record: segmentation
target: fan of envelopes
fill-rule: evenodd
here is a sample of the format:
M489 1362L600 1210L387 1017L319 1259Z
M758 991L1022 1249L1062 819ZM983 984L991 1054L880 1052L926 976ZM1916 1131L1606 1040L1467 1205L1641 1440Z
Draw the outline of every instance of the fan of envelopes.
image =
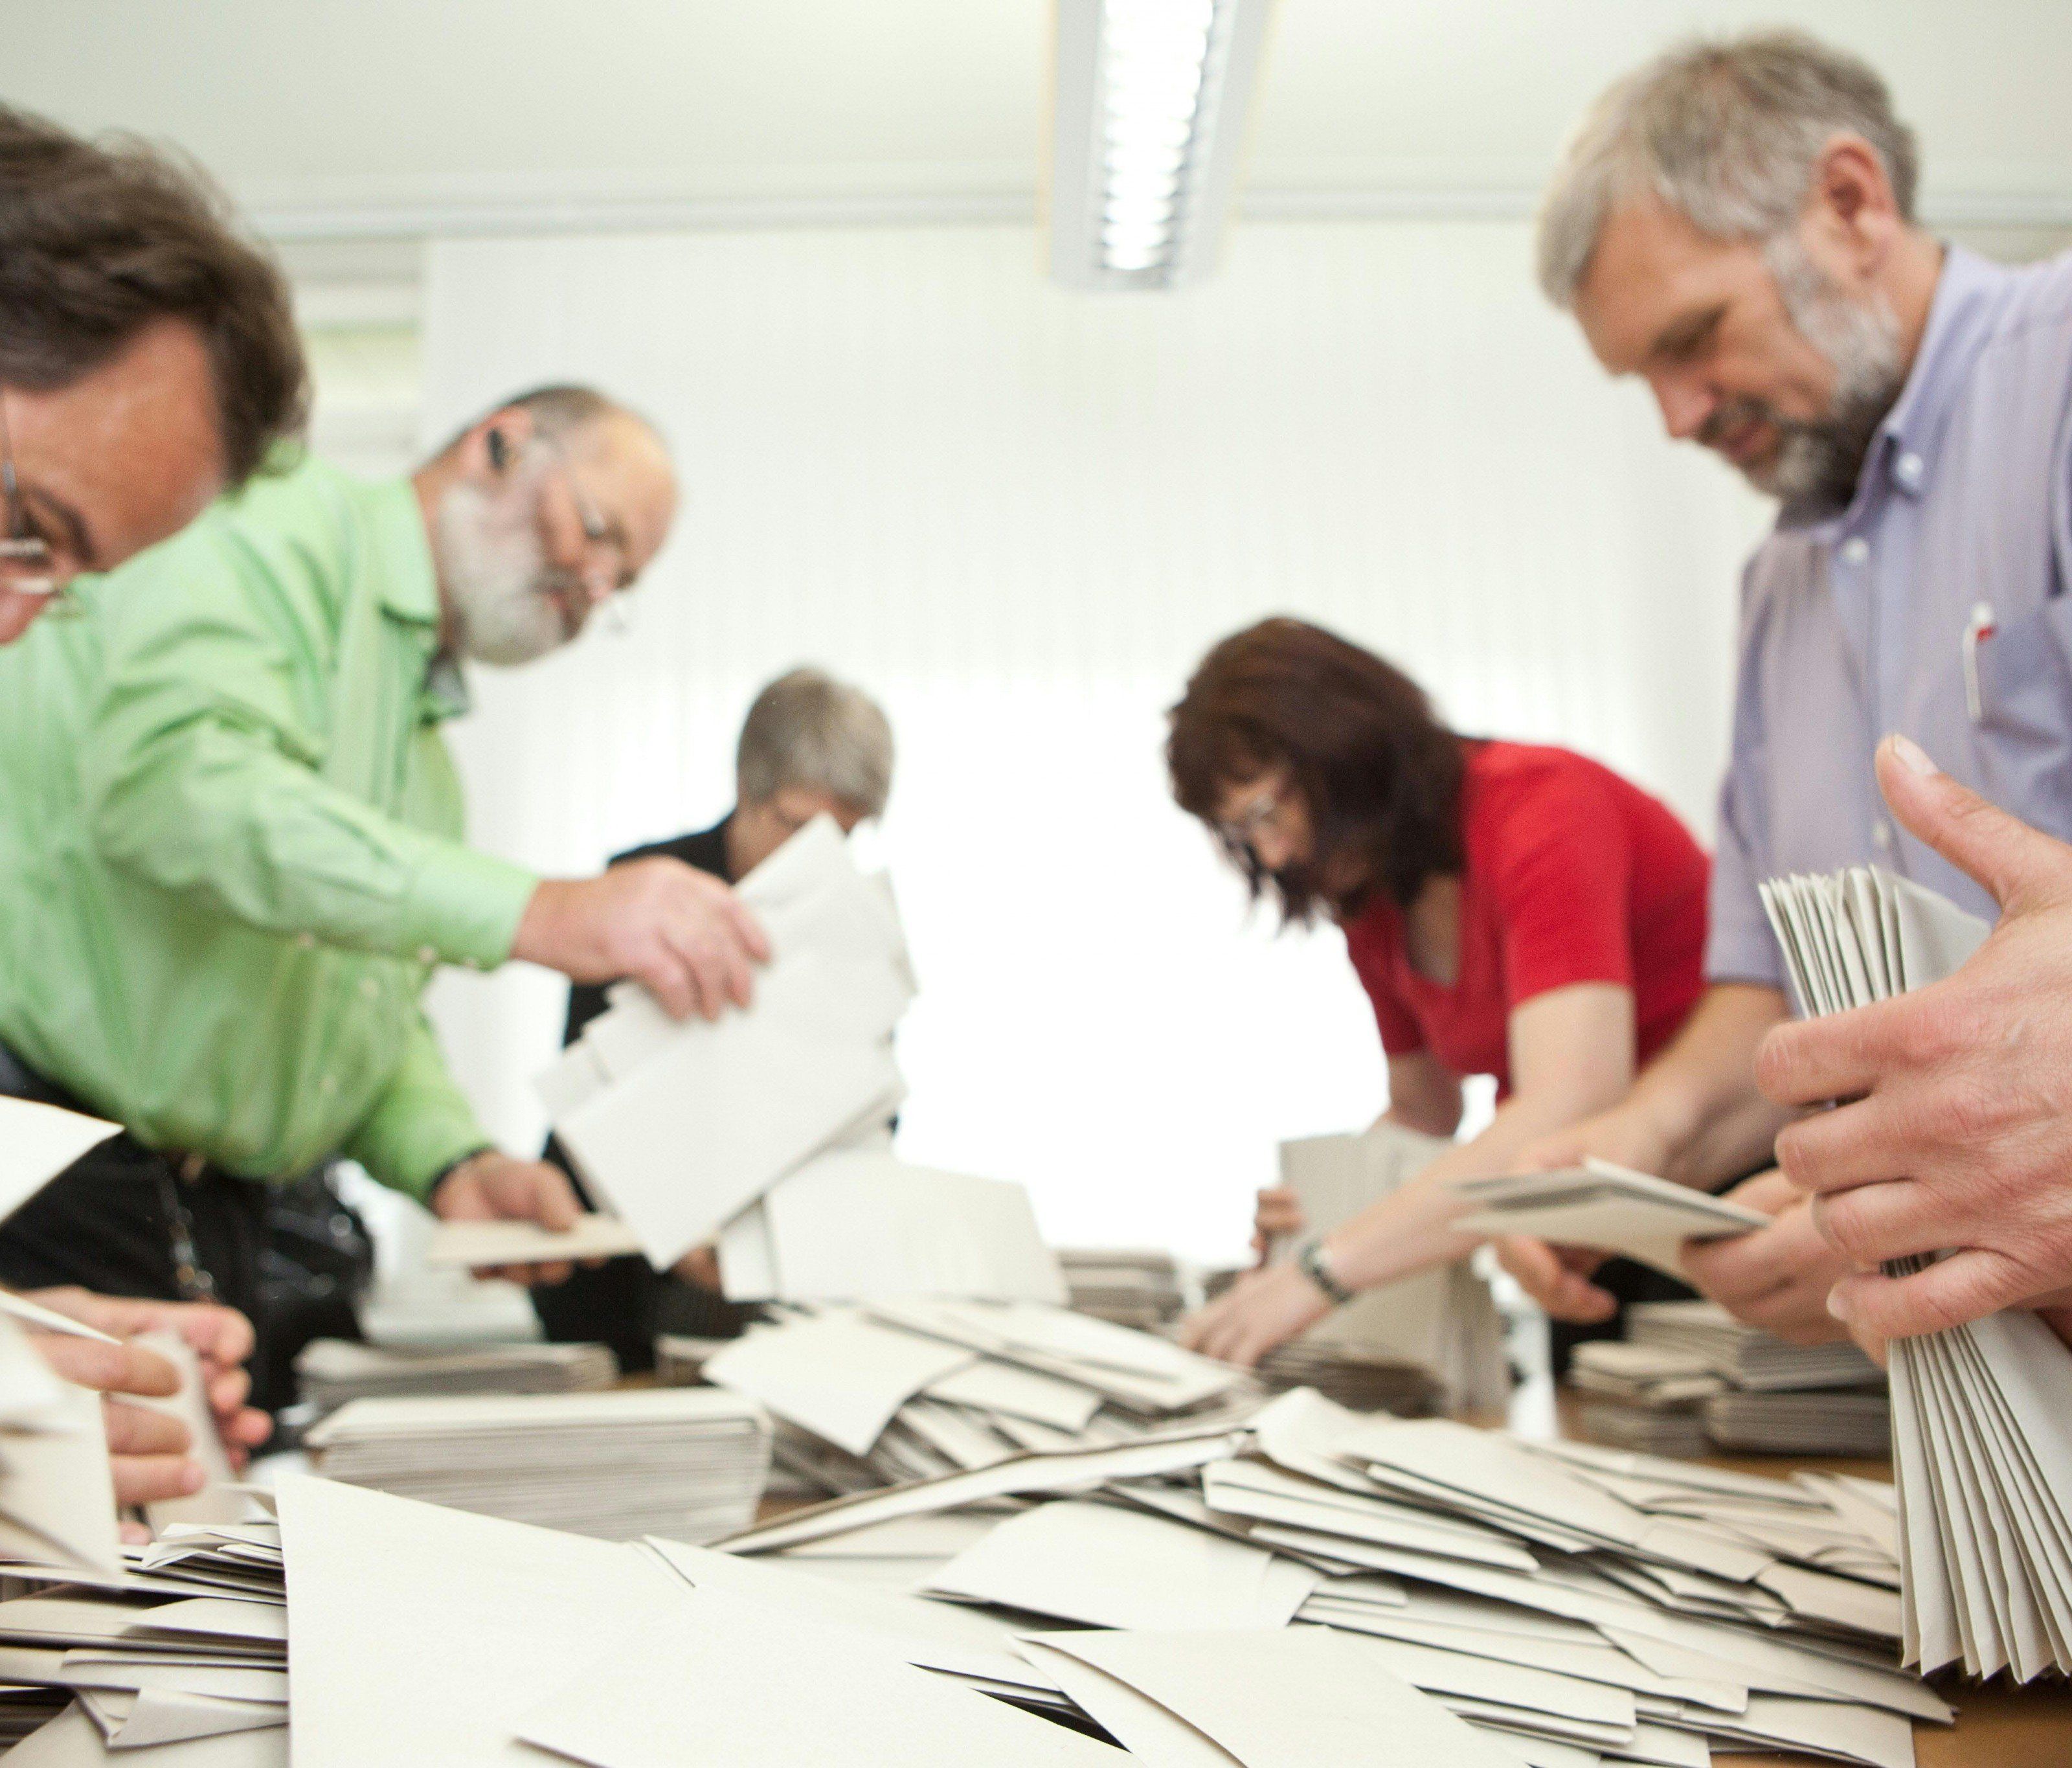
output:
M1906 1660L1930 1671L1959 1659L1975 1675L2008 1668L2025 1681L2049 1667L2072 1671L2072 1354L2030 1313L2011 1310L1951 1330L1893 1342L1890 1351L1893 1446L1901 1515ZM1794 877L1765 884L1762 896L1803 1009L1818 1015L1859 1007L1942 979L1962 964L1988 935L1988 926L1936 894L1877 869L1855 868L1830 877Z

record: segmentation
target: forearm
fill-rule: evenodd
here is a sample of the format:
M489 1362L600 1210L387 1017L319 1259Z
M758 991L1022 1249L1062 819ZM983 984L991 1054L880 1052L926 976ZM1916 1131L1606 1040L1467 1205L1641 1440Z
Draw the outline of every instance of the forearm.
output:
M467 1100L454 1082L427 1024L420 1015L406 1036L404 1053L388 1086L344 1150L379 1182L426 1203L437 1178L460 1158L491 1145Z
M1663 1175L1702 1188L1761 1164L1786 1116L1764 1101L1753 1083L1755 1053L1770 1030L1788 1017L1783 997L1776 989L1753 985L1724 984L1712 986L1678 1037L1642 1072L1621 1109L1642 1120L1665 1150Z

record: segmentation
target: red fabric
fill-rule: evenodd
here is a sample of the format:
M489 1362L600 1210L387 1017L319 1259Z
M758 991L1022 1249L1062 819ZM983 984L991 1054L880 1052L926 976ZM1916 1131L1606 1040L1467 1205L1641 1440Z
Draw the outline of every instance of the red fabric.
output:
M1392 1056L1426 1049L1457 1075L1494 1074L1503 1093L1509 1092L1508 1014L1522 1003L1556 988L1583 982L1615 982L1634 989L1639 1061L1645 1062L1679 1029L1701 993L1709 861L1668 808L1606 767L1564 749L1487 742L1470 746L1461 798L1465 856L1460 910L1461 952L1456 983L1447 987L1418 974L1409 964L1400 910L1385 898L1371 904L1345 927L1350 956L1371 1000L1385 1050Z

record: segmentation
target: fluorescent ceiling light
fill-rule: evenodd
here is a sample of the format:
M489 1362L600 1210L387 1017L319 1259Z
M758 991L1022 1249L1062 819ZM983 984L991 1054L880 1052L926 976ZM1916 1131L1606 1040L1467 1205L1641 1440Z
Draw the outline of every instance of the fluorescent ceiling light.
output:
M1049 202L1050 270L1059 281L1081 288L1168 288L1199 277L1214 263L1231 204L1247 105L1257 76L1270 0L1057 0L1056 103Z

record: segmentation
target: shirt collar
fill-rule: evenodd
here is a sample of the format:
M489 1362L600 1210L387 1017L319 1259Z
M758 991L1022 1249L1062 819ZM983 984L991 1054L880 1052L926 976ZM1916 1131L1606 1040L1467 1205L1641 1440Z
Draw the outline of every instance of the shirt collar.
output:
M397 618L436 630L442 613L435 571L424 514L412 480L406 477L368 487L364 508L378 576L380 598L384 608Z
M1996 299L2009 280L2010 271L1959 246L1947 245L1919 347L1901 393L1874 437L1859 487L1860 497L1875 475L1881 475L1902 495L1918 498L1930 478L1947 417L1984 340Z

